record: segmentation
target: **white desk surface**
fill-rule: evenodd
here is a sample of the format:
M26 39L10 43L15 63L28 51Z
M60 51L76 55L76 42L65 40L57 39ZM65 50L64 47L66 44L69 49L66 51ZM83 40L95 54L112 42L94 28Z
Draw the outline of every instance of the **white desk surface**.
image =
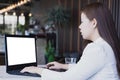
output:
M0 80L41 80L40 77L36 77L26 76L15 75L11 75L7 73L6 72L6 67L4 66L0 66Z

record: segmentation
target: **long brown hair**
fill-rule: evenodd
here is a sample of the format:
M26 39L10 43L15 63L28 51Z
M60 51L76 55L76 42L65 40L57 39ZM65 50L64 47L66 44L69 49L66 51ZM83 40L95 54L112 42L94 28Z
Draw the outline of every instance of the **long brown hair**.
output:
M118 71L120 77L120 51L119 47L120 49L120 44L118 36L116 31L115 26L111 13L107 7L101 3L97 2L95 3L93 3L88 5L84 8L82 10L83 13L87 15L86 16L90 19L88 20L93 20L94 17L97 21L97 25L100 36L106 41L108 42L108 43L112 48L114 52L116 59L117 65L116 63Z

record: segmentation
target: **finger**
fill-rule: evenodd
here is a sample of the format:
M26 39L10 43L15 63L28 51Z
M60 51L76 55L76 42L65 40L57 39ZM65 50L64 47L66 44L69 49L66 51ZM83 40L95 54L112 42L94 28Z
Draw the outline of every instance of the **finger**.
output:
M50 65L56 63L54 62L50 62L46 65Z
M55 63L49 63L48 65L47 63L47 68L48 68L55 65Z
M55 66L51 66L51 67L48 68L50 69L56 69Z
M28 69L29 71L31 67L26 67L20 71L21 73L28 72Z
M22 73L26 72L25 68L20 71Z

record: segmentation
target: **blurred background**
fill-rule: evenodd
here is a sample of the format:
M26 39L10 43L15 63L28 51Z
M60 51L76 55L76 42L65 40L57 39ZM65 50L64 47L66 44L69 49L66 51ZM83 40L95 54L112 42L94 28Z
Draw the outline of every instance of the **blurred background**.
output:
M36 36L37 40L37 45L38 59L39 64L43 64L46 63L46 58L43 56L47 53L49 53L50 52L46 52L46 48L49 42L53 45L51 45L54 49L54 57L56 61L64 62L64 57L72 55L77 57L75 58L80 58L80 57L82 54L83 49L86 44L86 43L82 38L79 31L78 26L79 26L81 22L80 17L80 12L82 8L86 5L90 3L96 2L100 2L106 5L110 10L113 16L114 22L115 20L116 30L120 39L120 7L120 1L118 0L1 0L0 3L0 64L3 65L5 64L4 56L5 56L4 36L5 34L22 35L32 35Z

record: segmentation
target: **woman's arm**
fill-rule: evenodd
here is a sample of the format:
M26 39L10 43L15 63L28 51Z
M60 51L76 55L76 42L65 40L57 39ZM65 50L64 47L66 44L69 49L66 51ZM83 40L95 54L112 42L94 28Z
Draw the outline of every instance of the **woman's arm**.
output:
M68 64L64 64L56 62L51 62L47 64L47 68L50 69L63 69L67 70L68 68ZM34 67L36 66L29 66L31 67L26 67L22 70L21 71L22 73L27 72L32 73L36 73L40 75L41 75L42 71L46 68Z

